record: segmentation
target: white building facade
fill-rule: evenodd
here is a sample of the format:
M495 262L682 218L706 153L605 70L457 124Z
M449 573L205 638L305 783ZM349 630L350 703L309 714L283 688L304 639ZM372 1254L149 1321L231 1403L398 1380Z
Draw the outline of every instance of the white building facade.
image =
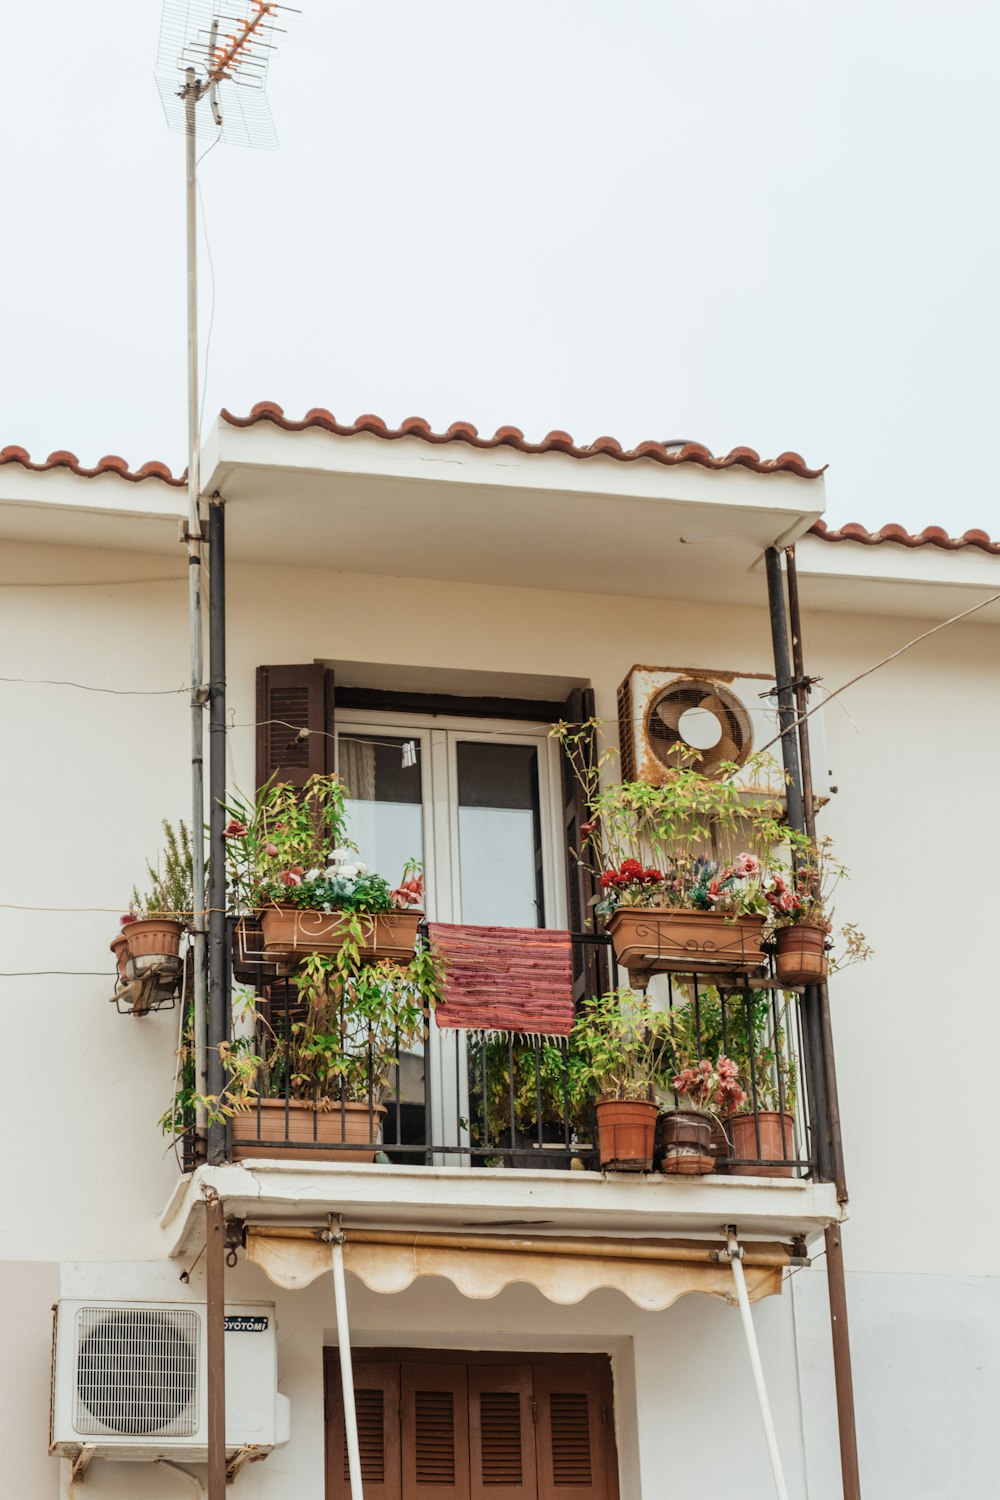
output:
M823 532L823 479L792 454L765 465L746 449L717 461L704 450L577 448L559 433L533 448L510 429L486 444L469 429L342 427L322 412L294 424L266 405L242 421L222 415L205 449L204 497L226 509L227 786L252 792L258 771L259 669L293 665L322 669L331 697L322 722L341 760L363 746L388 756L412 741L416 763L380 839L426 864L428 915L439 921L572 927L560 754L548 731L556 707L589 690L613 742L619 685L636 663L768 679L775 671L764 554L794 546L812 706L856 676L861 680L824 708L814 740L820 824L853 872L837 912L866 931L876 954L829 983L848 1200L812 1169L787 1178L602 1174L586 1161L542 1171L526 1150L501 1168L448 1153L447 1052L432 1037L425 1060L441 1082L435 1103L424 1093L426 1149L371 1163L182 1160L157 1124L173 1093L181 1007L137 1017L118 1013L108 943L168 819L190 816L185 488L165 472L0 454L7 772L3 893L6 1142L0 1235L6 1328L0 1443L10 1493L55 1498L75 1482L96 1497L168 1497L204 1481L195 1439L171 1463L98 1457L73 1481L70 1459L49 1456L53 1303L205 1306L205 1199L219 1199L232 1229L224 1299L234 1315L267 1317L276 1366L248 1376L243 1414L232 1409L253 1328L226 1335L231 1424L239 1426L269 1380L286 1404L233 1484L248 1497L345 1496L333 1278L279 1286L247 1252L243 1232L343 1228L356 1385L400 1412L400 1441L375 1464L366 1497L621 1500L772 1494L771 1471L729 1268L707 1265L675 1301L666 1276L594 1271L588 1289L537 1269L547 1241L633 1247L684 1244L718 1250L732 1224L747 1249L755 1322L789 1495L829 1500L842 1494L825 1248L830 1226L843 1234L863 1493L935 1500L994 1494L1000 1452L993 1419L1000 1393L1000 1215L991 1185L990 927L985 917L999 821L987 766L999 728L1000 550L984 538ZM522 1401L518 1468L483 1478L486 1391ZM449 1459L416 1473L414 1423L447 1397ZM770 1280L752 1252L777 1243L800 1252ZM506 833L498 811L531 828L532 871ZM860 678L924 631L979 604L984 607ZM477 1280L451 1242L493 1247ZM399 1235L436 1255L399 1255Z

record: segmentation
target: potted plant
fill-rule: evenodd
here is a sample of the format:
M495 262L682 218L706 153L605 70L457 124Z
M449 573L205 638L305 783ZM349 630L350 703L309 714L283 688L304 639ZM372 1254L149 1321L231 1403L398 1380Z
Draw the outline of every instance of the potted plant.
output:
M572 1047L551 1042L527 1043L497 1034L478 1040L470 1039L468 1056L471 1138L478 1144L512 1152L509 1163L517 1169L564 1169L568 1152L590 1152L590 1122L585 1059Z
M794 997L785 995L778 1006L767 991L750 994L741 1018L734 1017L730 1023L730 1046L738 1060L739 1080L745 1096L728 1120L733 1160L729 1166L729 1174L774 1177L793 1177L796 1154L794 1137L798 1087L797 1061L788 1047L786 1035L790 1008L795 1002Z
M222 1096L204 1099L209 1119L231 1121L234 1160L256 1157L332 1161L372 1161L378 1146L386 1099L397 1058L424 1036L427 1013L436 1001L440 982L439 962L428 948L420 946L405 965L392 958L364 961L364 920L357 912L345 915L345 936L335 954L311 954L294 980L300 1000L294 1017L280 1026L255 995L247 998L242 1020L252 1028L223 1049L227 1083Z
M655 1010L646 995L629 989L618 989L600 997L583 1000L571 1035L570 1048L581 1058L580 1084L591 1087L597 1096L596 1111L599 1155L602 1167L623 1171L647 1171L652 1170L658 1105L653 1092L662 1072L667 1038L662 1011Z
M238 906L259 915L263 935L262 959L290 965L314 953L336 955L352 931L360 934L360 950L365 957L408 962L413 954L419 924L423 917L423 880L419 863L409 863L397 888L356 858L357 850L347 837L347 791L336 776L314 775L301 790L271 779L250 804L239 799L226 806L231 818L226 829L230 883Z
M152 967L176 961L178 970L181 940L194 908L192 850L189 830L182 820L175 829L164 819L165 847L157 865L146 863L150 884L145 895L135 887L128 911L121 919L122 932L110 944L122 980L134 978Z
M779 983L790 986L811 985L826 979L829 968L828 950L832 948L832 901L835 888L848 871L832 856L830 839L812 840L802 836L790 835L791 859L774 872L765 898L771 910L772 931L775 948L775 974ZM847 924L841 931L843 953L833 966L841 968L852 962L867 959L872 951L857 926Z
M702 775L690 764L679 765L660 786L641 781L600 785L607 754L591 765L583 751L600 724L592 719L580 727L563 724L553 727L583 786L590 817L582 829L584 850L594 851L599 872L595 911L605 918L617 960L639 984L656 972L708 973L749 971L763 964L762 937L768 907L764 893L772 859L786 834L772 796L757 796L743 787L773 764L765 756L740 767L726 762L719 777Z

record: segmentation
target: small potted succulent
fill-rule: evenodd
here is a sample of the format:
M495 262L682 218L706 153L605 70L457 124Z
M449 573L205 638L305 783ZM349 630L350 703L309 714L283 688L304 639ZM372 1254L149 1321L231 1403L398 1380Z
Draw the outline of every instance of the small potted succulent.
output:
M258 914L263 934L262 958L291 965L314 953L334 955L341 949L357 917L362 955L407 963L413 955L419 924L423 917L423 881L420 864L411 861L395 889L384 877L368 870L347 836L347 791L336 776L312 776L301 790L271 779L250 804L239 799L226 806L231 818L226 828L229 878L236 902L243 912Z
M608 752L594 763L583 753L600 724L592 719L582 726L562 724L553 727L583 787L590 816L582 829L584 851L573 851L586 870L593 854L600 887L593 902L597 916L604 917L618 962L628 970L633 983L644 984L652 973L668 971L686 973L747 972L763 964L762 938L768 907L764 894L773 857L786 836L774 795L756 795L745 788L759 778L764 786L773 784L772 761L761 756L741 767L726 763L710 778L686 763L673 770L661 786L640 781L601 785Z
M581 1061L580 1083L583 1088L590 1086L597 1097L596 1110L599 1158L602 1167L620 1171L651 1171L659 1106L654 1095L657 1082L662 1075L668 1039L663 1012L655 1009L646 995L627 988L583 1001L570 1038L570 1049Z
M192 916L194 906L192 849L189 829L181 820L176 829L164 819L165 846L157 865L146 863L150 884L144 895L135 887L128 911L121 918L121 932L110 945L115 956L120 980L130 980L155 966L176 962L178 969L182 937Z
M773 872L764 896L771 912L772 934L775 947L775 975L780 984L796 987L818 983L826 978L830 965L828 954L833 945L832 898L837 885L847 874L846 869L832 856L830 839L812 840L802 836L790 835L791 859ZM872 953L862 932L850 923L841 929L843 952L833 965L841 968L852 962L866 959Z
M236 1039L224 1047L223 1059L228 1082L222 1095L203 1100L209 1120L231 1120L234 1161L255 1157L331 1161L372 1161L379 1146L379 1135L397 1059L424 1036L428 1015L440 991L440 969L433 952L421 945L405 965L391 957L365 962L363 918L357 912L346 915L346 938L333 955L312 954L294 979L299 1002L280 1024L271 1008L252 994L246 997Z

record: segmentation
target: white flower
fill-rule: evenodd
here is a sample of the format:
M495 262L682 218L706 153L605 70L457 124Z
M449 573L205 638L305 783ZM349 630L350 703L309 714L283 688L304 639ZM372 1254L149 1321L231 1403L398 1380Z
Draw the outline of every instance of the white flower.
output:
M328 856L330 864L341 864L349 858L351 851L346 848L336 848Z
M353 880L359 872L359 867L352 864L342 864L339 868L339 877Z
M359 861L354 864L354 869L357 874L362 875L369 873L367 865Z
M308 882L319 880L321 877L322 873L317 867L306 872L304 880Z
M332 866L326 870L325 874L327 881L334 881L338 879L340 872L336 867Z

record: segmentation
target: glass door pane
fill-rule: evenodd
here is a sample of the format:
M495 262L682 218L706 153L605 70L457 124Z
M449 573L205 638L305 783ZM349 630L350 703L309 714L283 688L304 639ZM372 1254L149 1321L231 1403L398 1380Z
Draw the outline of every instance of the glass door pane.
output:
M393 887L399 883L407 860L423 860L422 776L419 753L415 764L404 764L403 747L408 741L402 737L346 733L338 735L339 774L349 792L348 833L359 849L359 857L373 871L385 876Z
M457 742L458 822L461 907L461 920L467 923L519 927L544 926L541 830L539 795L538 751L535 746L470 740Z

